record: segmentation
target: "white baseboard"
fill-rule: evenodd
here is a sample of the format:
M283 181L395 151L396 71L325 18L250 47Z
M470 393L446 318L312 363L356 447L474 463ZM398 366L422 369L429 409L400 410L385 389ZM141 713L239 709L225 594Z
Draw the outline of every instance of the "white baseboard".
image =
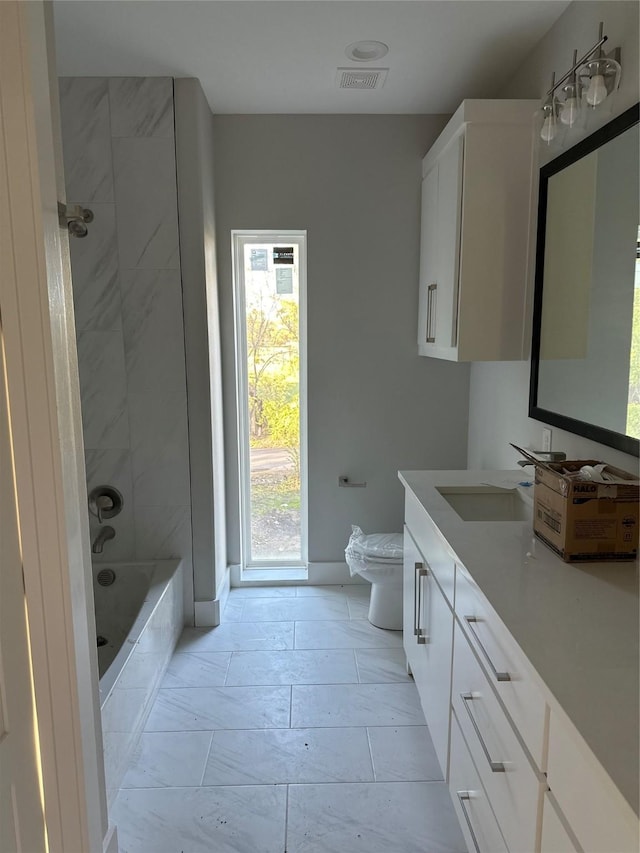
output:
M313 562L309 564L308 585L334 585L368 584L360 575L352 576L346 562Z
M195 627L217 627L220 623L223 610L229 595L231 576L230 567L227 568L217 590L216 598L212 600L200 601L194 602Z
M242 572L240 565L230 565L230 581L232 587L280 585L358 585L367 583L359 574L352 577L346 562L311 562L306 570L249 570Z
M219 599L204 601L198 601L194 602L195 627L217 627L220 623L220 615L221 611Z
M103 853L119 853L118 839L117 836L117 827L113 825L109 825L108 831L103 840Z
M225 606L228 598L231 585L231 571L229 566L227 566L222 579L217 588L216 593L216 597L220 604L220 612L223 612Z

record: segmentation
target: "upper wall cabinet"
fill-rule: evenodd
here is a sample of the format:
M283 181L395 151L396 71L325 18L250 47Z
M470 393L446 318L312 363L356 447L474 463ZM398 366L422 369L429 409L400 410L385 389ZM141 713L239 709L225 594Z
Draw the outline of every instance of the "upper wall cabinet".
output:
M524 325L533 166L533 115L540 105L535 100L464 100L423 160L418 341L420 355L458 361L519 360L525 358Z

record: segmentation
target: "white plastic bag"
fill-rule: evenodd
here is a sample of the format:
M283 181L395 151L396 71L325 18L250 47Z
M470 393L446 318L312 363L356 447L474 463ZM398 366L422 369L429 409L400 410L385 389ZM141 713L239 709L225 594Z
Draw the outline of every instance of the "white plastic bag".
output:
M396 563L403 558L403 535L398 533L386 533L365 535L359 526L353 524L351 537L345 550L346 560L352 576L367 568L367 560L374 560L378 563Z

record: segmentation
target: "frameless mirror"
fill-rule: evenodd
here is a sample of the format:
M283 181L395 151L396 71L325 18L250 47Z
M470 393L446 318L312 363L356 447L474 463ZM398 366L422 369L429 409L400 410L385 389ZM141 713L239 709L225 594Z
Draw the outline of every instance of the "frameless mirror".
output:
M640 445L640 178L638 104L541 169L529 416L638 456Z

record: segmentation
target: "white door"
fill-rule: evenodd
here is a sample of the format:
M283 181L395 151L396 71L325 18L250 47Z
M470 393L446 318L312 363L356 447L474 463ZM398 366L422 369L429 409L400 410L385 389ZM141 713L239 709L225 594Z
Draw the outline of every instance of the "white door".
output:
M11 439L8 422L8 405L5 380L2 330L0 325L0 623L0 850L4 853L39 853L46 849L45 833L38 774L37 738L33 710L33 699L20 541L17 515Z
M0 0L0 300L4 371L0 390L1 450L0 509L2 542L0 636L4 675L1 683L4 718L0 772L0 851L13 850L12 829L22 833L16 848L29 853L42 850L42 804L33 798L34 738L30 681L36 700L47 848L51 853L99 853L107 830L94 623L92 615L90 552L68 245L58 220L57 200L65 201L60 155L51 2ZM28 607L29 649L24 644L25 599ZM14 686L15 677L27 678L26 686ZM16 544L16 516L19 520L20 548ZM7 441L7 421L10 425L11 455ZM13 471L6 466L12 455Z

